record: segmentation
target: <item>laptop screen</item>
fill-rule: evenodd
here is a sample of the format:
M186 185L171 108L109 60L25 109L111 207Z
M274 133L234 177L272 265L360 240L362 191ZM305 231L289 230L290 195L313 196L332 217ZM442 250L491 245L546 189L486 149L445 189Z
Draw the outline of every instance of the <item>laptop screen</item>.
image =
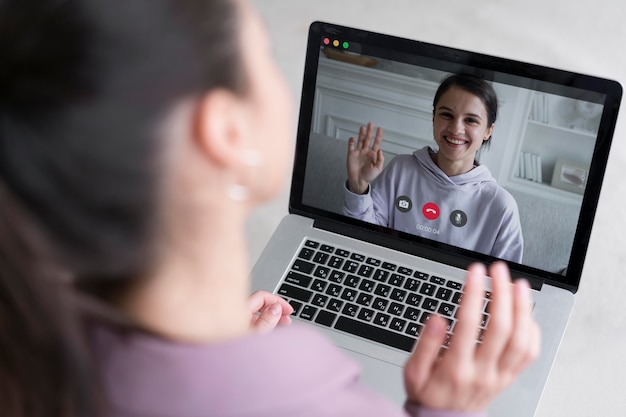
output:
M290 211L341 224L373 235L396 239L446 260L458 258L462 267L470 261L506 260L514 270L577 291L621 97L621 85L610 80L318 22L311 24L305 69L290 207ZM352 190L347 178L369 179L365 192ZM490 113L494 112L493 97L498 111L491 131ZM352 149L352 175L348 173L348 151ZM454 171L470 158L469 170ZM374 144L379 127L381 141Z

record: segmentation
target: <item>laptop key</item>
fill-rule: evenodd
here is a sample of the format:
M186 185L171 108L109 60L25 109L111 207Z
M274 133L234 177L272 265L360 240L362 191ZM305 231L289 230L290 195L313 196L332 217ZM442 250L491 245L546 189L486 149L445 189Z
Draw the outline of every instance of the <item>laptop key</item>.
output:
M293 270L307 274L311 273L315 267L316 266L312 263L299 259L297 259L294 263L292 267Z
M296 316L299 312L302 307L303 304L300 302L294 300L290 300L289 303L292 306L293 310L292 314L290 315Z
M334 327L339 330L376 342L402 350L407 352L411 352L415 344L416 338L403 335L386 329L373 326L344 316L340 316L337 321Z
M315 251L310 248L303 247L305 248L302 248L298 255L298 257L306 260L310 260L313 256L315 252Z
M277 293L279 295L305 302L307 302L312 298L313 292L305 289L293 286L289 284L283 283L279 289Z
M315 320L316 323L324 325L330 327L334 321L337 315L337 314L325 310L321 310Z
M311 282L312 278L308 276L292 271L289 271L286 278L285 277L285 282L307 288Z
M300 314L299 317L306 320L312 320L314 316L318 309L309 305L305 305Z

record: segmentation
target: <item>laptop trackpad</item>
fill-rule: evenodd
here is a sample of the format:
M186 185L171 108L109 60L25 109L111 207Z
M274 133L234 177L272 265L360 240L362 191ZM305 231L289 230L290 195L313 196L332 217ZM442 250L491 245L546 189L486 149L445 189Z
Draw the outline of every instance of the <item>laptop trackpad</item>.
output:
M401 407L404 403L406 398L403 380L403 367L378 359L344 348L343 350L360 364L362 369L362 376L361 381L378 393L386 397Z

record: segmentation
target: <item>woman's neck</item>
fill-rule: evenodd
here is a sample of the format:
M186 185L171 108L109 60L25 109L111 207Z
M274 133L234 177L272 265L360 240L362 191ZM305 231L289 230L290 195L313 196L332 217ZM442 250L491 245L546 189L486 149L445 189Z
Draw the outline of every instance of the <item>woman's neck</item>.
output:
M248 265L244 223L241 219L243 215L233 215L232 208L230 213L207 213L200 225L194 224L195 230L184 233L173 233L153 275L144 279L121 300L121 307L142 326L167 338L190 342L225 340L246 334L250 328L250 313L247 309L247 299L249 294Z
M444 158L442 158L438 152L430 153L431 158L436 165L449 177L463 174L468 172L472 170L475 166L475 162L469 163L466 161L450 161Z

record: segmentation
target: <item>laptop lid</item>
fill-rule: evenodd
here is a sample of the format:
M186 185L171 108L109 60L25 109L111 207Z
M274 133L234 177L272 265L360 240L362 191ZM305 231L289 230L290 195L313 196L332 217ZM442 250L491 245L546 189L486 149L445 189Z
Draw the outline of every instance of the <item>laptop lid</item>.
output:
M461 268L475 261L489 263L499 258L470 248L447 244L438 233L437 222L427 220L415 225L422 233L411 233L359 220L343 214L344 185L346 180L346 155L349 137L357 137L359 127L370 121L383 128L385 133L381 147L388 161L398 155L409 154L424 146L436 148L433 136L433 97L440 82L449 74L469 74L487 80L497 92L500 109L490 148L480 151L479 164L487 166L498 183L513 196L517 205L524 239L524 255L519 262L508 262L514 274L528 278L536 288L545 283L576 292L579 284L622 94L620 83L599 77L571 72L322 22L315 22L310 26L305 65L289 211L315 219L315 226ZM420 204L413 208L428 216L426 207ZM442 212L437 221L449 221Z

